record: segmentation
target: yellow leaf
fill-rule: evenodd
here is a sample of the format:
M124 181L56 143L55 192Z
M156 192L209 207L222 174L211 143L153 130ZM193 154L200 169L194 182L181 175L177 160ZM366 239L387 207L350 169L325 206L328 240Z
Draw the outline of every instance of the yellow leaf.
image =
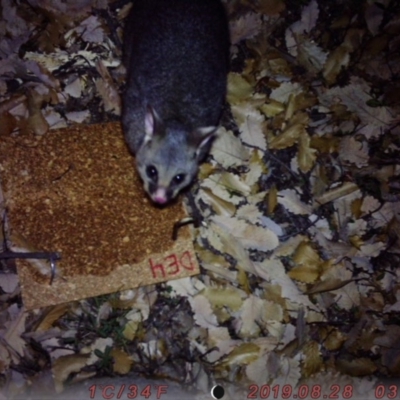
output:
M314 282L319 278L321 271L321 266L323 262L319 256L313 248L306 242L302 242L297 248L295 253L293 257L293 261L298 265L289 271L288 275L293 279L306 283L310 283Z
M285 119L286 121L290 121L292 119L295 112L295 103L296 95L293 93L292 92L289 96L287 103L286 102Z
M339 147L340 139L327 136L321 137L317 137L315 136L311 138L311 147L318 150L321 153L330 153L337 152Z
M303 265L319 265L322 261L319 256L317 252L313 249L309 243L303 241L303 242L299 244L294 255L293 260L296 264Z
M278 198L277 196L278 192L275 184L273 184L268 193L268 214L270 215L274 212L275 208L278 203Z
M260 110L263 114L269 118L271 118L277 115L283 111L284 111L285 107L282 103L272 99L270 99L267 103L263 104L260 108Z
M319 270L317 267L313 266L304 266L304 265L299 267L295 267L287 273L289 277L298 281L306 283L310 283L314 282L318 279L319 275Z
M210 302L213 307L222 307L227 306L233 311L237 311L241 306L243 302L242 296L245 294L241 291L233 287L228 287L224 288L218 287L207 287L202 293Z
M214 172L215 172L215 168L212 164L208 163L202 163L199 168L199 172L198 176L200 181L202 181L208 177Z
M240 286L247 294L251 294L252 292L250 285L249 280L248 274L246 273L245 269L242 268L240 264L238 264L237 267L238 272L237 275L237 282Z
M363 240L357 235L354 235L349 238L350 243L356 248L359 250L361 249L361 246L365 244Z
M135 337L137 330L138 332L139 325L141 322L142 321L135 320L131 320L126 324L124 329L123 331L123 335L126 339L131 340L133 340Z
M249 170L246 174L245 181L252 189L252 193L255 194L260 192L259 185L257 184L262 174L266 174L268 171L268 167L263 159L263 155L264 153L258 150L259 151L253 151L249 163Z
M113 372L125 375L129 373L133 361L129 355L124 351L121 349L116 348L111 351L110 355L114 358L113 371Z
M289 127L280 134L272 138L269 142L269 149L284 149L290 147L296 143L302 132L305 132L305 127L301 124L296 124Z
M305 173L310 171L314 165L316 158L316 150L310 147L310 138L308 134L304 131L300 136L299 144L298 161L300 170Z
M225 171L220 174L220 178L218 183L223 186L230 192L234 195L238 196L242 195L246 195L251 192L250 191L250 187L241 180L241 177L232 173L226 172Z
M227 99L230 104L237 104L245 100L252 95L253 91L253 86L247 81L238 73L230 73L228 76L228 88Z
M356 219L360 218L362 212L361 208L363 203L363 199L361 198L356 198L358 199L354 199L351 205L351 211L353 215L354 215Z
M329 279L318 282L314 285L313 284L312 288L307 291L307 294L313 294L325 292L339 289L343 287L349 283L353 281L353 279L343 280L336 278L329 278Z
M71 303L66 303L62 304L50 307L45 312L42 320L36 329L37 332L42 332L50 329L53 325L53 323L66 313L71 309Z
M231 366L232 365L247 365L252 362L259 358L260 348L256 344L252 343L243 343L237 347L222 361L221 365Z
M322 369L323 364L321 356L319 349L319 345L316 341L312 341L307 343L304 345L303 350L305 356L303 372L305 377L309 377L313 374L316 373Z
M269 147L276 149L283 149L291 146L296 143L301 134L306 132L305 128L309 122L309 118L307 114L303 112L297 112L290 120L287 126L279 136L273 137L269 136Z
M348 46L343 44L331 52L324 66L323 75L328 84L332 85L335 81L337 76L343 67L348 65L350 59L349 50Z
M207 249L202 247L196 242L195 245L194 243L196 253L201 261L201 262L209 264L217 265L226 267L227 269L229 266L229 264L222 255L215 254L215 253Z
M344 182L343 185L334 188L320 196L315 199L315 202L320 205L322 205L354 192L358 190L359 190L358 186L355 184L351 182Z
M210 189L205 187L201 196L202 200L207 204L211 206L214 211L217 215L226 215L233 216L237 210L235 205L224 200L218 196L213 193Z
M309 92L302 92L298 94L297 94L295 98L295 111L305 110L310 108L317 104L318 102L317 98L313 93Z

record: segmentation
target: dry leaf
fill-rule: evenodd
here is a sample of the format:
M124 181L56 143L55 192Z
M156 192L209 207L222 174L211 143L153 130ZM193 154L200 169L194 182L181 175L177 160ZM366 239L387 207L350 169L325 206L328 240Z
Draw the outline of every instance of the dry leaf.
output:
M315 283L308 291L307 289L307 294L313 294L325 292L334 290L339 289L351 282L352 282L352 279L344 280L344 281L340 279L336 278L332 278Z
M329 54L323 70L323 75L328 84L332 84L335 82L336 78L342 69L342 68L347 67L350 60L350 50L347 45L342 44Z
M257 359L260 351L260 347L255 344L251 343L244 343L234 348L232 352L230 352L228 356L224 358L220 365L223 366L227 366L232 367L236 365L247 365Z
M238 239L239 239L245 248L250 248L265 251L269 251L277 247L279 243L277 236L271 231L265 228L248 224L245 221L239 220L233 217L215 216L211 219L222 228L230 232Z
M327 53L323 51L321 47L320 47L312 40L307 39L303 39L298 43L297 50L297 59L300 65L305 67L309 74L317 75L323 68L327 59Z
M82 94L83 86L83 82L82 78L77 77L64 88L64 92L70 96L76 98L80 98Z
M306 343L303 349L303 352L305 356L304 365L304 373L305 377L309 377L314 374L322 370L323 368L323 362L318 342L313 341L309 341L311 342Z
M213 307L229 307L233 311L237 311L242 305L245 294L244 292L238 289L231 286L228 286L224 288L206 288L200 293L208 299Z
M100 74L102 78L96 80L96 86L104 104L105 111L112 112L116 115L121 115L121 99L117 88L114 82L112 77L102 61L98 60L96 63L96 69Z
M256 2L255 6L256 10L266 15L271 16L275 16L280 13L283 12L286 8L285 2L282 0L260 0Z
M301 122L290 124L283 132L278 135L274 137L269 137L269 148L274 149L284 149L293 146L298 140L302 134L306 134L306 125L302 120Z
M303 203L300 199L299 194L294 190L290 189L286 189L278 192L278 203L285 207L289 211L295 214L306 215L311 213L311 207L308 205Z
M254 267L257 275L281 288L281 296L291 301L291 307L295 307L297 309L303 306L313 310L318 310L318 306L313 304L309 299L309 297L303 294L286 272L285 268L280 260L276 259L271 259L258 263L254 263Z
M114 359L113 368L113 372L115 373L124 375L129 373L133 362L132 358L123 350L121 349L115 348L111 350L110 354L113 358Z
M368 144L364 141L360 141L356 140L353 136L345 136L341 141L339 147L339 155L342 160L347 161L354 164L358 167L366 166L369 162L369 153L368 155L369 148Z
M265 126L265 118L253 105L248 102L231 106L232 113L241 132L240 137L243 142L251 147L263 150L266 150L266 139L264 134Z
M52 306L45 310L43 314L42 319L39 325L37 326L36 331L39 332L43 332L49 330L58 319L71 310L72 303L67 303L65 304L61 304L56 306Z
M316 203L317 203L322 205L340 198L347 195L355 192L359 189L357 185L351 182L344 182L344 184L335 188L332 189L320 196L315 199Z
M303 91L299 83L284 82L277 88L273 90L269 96L269 100L274 100L282 104L288 103L290 96L295 96L302 93L302 91Z
M244 146L240 139L233 135L232 131L226 131L225 128L220 128L218 132L218 136L214 142L212 148L211 153L215 160L225 168L228 168L233 166L244 165L246 164L250 157L248 149Z
M140 315L140 313L136 312L129 317L129 320L126 324L122 333L125 338L131 341L133 341L139 328L139 327L142 323L142 319Z
M13 363L19 364L21 358L24 354L26 343L24 339L20 336L25 332L26 327L25 322L28 315L23 308L19 309L17 305L18 304L14 304L8 308L9 318L11 318L11 321L7 321L4 325L4 330L0 332L0 336L7 345L5 353L8 353L8 357L6 356L7 359L9 356Z
M378 34L380 31L380 26L384 16L384 9L375 4L368 4L365 11L365 19L369 30L374 36Z
M246 339L258 337L260 333L260 328L259 321L261 312L264 305L265 301L255 296L250 295L244 302L240 311L240 315L239 319L235 322L235 329L238 336Z
M55 389L57 393L63 392L64 382L67 380L71 373L75 373L80 372L82 368L86 366L89 356L80 354L73 354L60 357L54 361L52 367L52 371L54 379Z
M301 20L296 22L289 27L286 31L285 37L286 41L286 45L291 55L296 56L297 54L297 44L302 41L298 40L299 36L305 33L309 33L313 29L316 24L318 18L319 12L318 5L316 0L312 0L308 5L304 7L302 11Z
M194 313L194 318L197 324L202 327L207 328L213 328L218 326L218 322L216 317L213 311L209 300L203 295L199 294L194 297L191 302L192 309Z
M300 136L299 144L299 148L298 159L299 167L303 173L309 172L314 165L316 159L316 155L317 151L310 147L310 138L308 134L303 132Z
M351 360L346 360L340 359L336 362L336 366L339 371L347 375L354 376L365 376L370 375L376 371L377 367L371 359L365 358L359 358Z
M368 105L368 101L372 99L369 94L370 88L366 81L359 78L351 78L351 84L344 87L335 87L325 92L320 98L322 103L326 102L331 103L335 98L339 98L342 104L346 105L347 108L358 116L363 124L372 126L376 128L372 137L379 137L383 132L382 128L387 128L393 120L393 116L395 113L389 107L372 107Z
M253 91L253 86L239 74L230 72L228 76L227 97L227 101L232 105L237 104L247 99L252 95Z
M230 22L231 45L234 45L238 43L242 40L251 38L257 35L261 28L261 20L259 15L255 13L247 13L247 14L234 21Z

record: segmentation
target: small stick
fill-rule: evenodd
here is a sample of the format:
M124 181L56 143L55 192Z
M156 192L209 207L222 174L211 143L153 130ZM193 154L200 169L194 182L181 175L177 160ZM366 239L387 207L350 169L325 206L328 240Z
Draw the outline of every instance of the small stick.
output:
M191 223L193 223L195 227L199 227L200 225L199 221L196 219L192 217L186 217L188 218L184 218L181 220L176 222L173 227L172 239L175 241L177 240L178 235L178 231L181 227Z

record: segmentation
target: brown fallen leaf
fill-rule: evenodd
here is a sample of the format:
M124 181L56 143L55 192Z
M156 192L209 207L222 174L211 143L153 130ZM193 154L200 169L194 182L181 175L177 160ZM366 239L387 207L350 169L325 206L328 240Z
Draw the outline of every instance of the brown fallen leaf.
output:
M318 342L313 341L309 341L311 342L306 343L303 348L303 352L305 356L303 373L304 372L304 377L308 377L322 370L323 366L323 362Z
M54 380L56 393L62 392L64 386L64 382L67 380L71 373L78 372L86 365L89 359L89 355L77 354L73 354L71 355L61 356L53 362L52 369Z
M268 193L267 201L268 207L268 213L269 215L273 214L276 207L278 203L278 199L277 195L278 193L275 183L270 189Z
M300 170L305 173L310 171L314 165L316 160L317 154L316 156L317 151L310 146L310 137L306 132L302 132L299 139L299 144L298 161Z
M282 0L260 0L258 1L253 3L252 1L248 2L252 5L254 4L254 8L258 11L266 15L271 16L276 16L276 15L281 13L282 12L286 9L286 5L284 1Z
M312 294L321 293L338 289L344 286L353 281L353 279L350 279L343 281L339 279L335 278L331 279L330 279L323 281L318 282L311 287L306 293L308 294Z
M116 373L124 375L128 373L129 373L131 366L133 362L132 358L123 350L121 349L115 348L111 350L110 355L114 358L113 371Z
M14 315L13 319L5 323L5 329L0 336L6 344L5 351L11 359L13 363L18 364L20 361L20 357L24 355L24 352L26 344L25 340L20 336L26 331L25 322L28 315L23 308L18 309L17 303L9 307L9 315Z
M355 183L349 182L344 182L342 185L332 189L326 192L322 195L318 197L315 198L315 204L322 205L354 192L358 190L359 190L359 188Z
M253 343L243 343L233 349L222 361L217 368L224 367L232 367L236 365L247 365L252 362L258 359L260 351L260 347Z
M58 319L65 314L71 309L72 305L71 303L66 303L58 305L49 307L44 311L42 315L42 319L36 329L37 332L43 332L49 330Z
M102 61L99 59L96 64L96 68L103 79L96 79L96 86L102 100L104 104L105 111L112 112L116 115L121 115L121 98L117 88L112 77Z
M376 371L377 367L374 362L370 359L366 358L360 358L356 359L350 360L339 359L336 363L336 368L344 374L352 376L365 376L370 375Z

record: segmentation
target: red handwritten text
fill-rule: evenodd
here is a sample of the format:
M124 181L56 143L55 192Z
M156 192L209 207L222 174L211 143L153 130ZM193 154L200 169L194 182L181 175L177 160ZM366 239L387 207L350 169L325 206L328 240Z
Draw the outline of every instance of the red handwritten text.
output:
M192 259L193 255L188 251L186 251L180 255L172 254L163 258L162 261L154 262L154 260L150 258L149 261L151 271L154 279L161 275L162 279L168 276L172 276L179 275L183 270L187 270L191 271L194 270L195 266Z

